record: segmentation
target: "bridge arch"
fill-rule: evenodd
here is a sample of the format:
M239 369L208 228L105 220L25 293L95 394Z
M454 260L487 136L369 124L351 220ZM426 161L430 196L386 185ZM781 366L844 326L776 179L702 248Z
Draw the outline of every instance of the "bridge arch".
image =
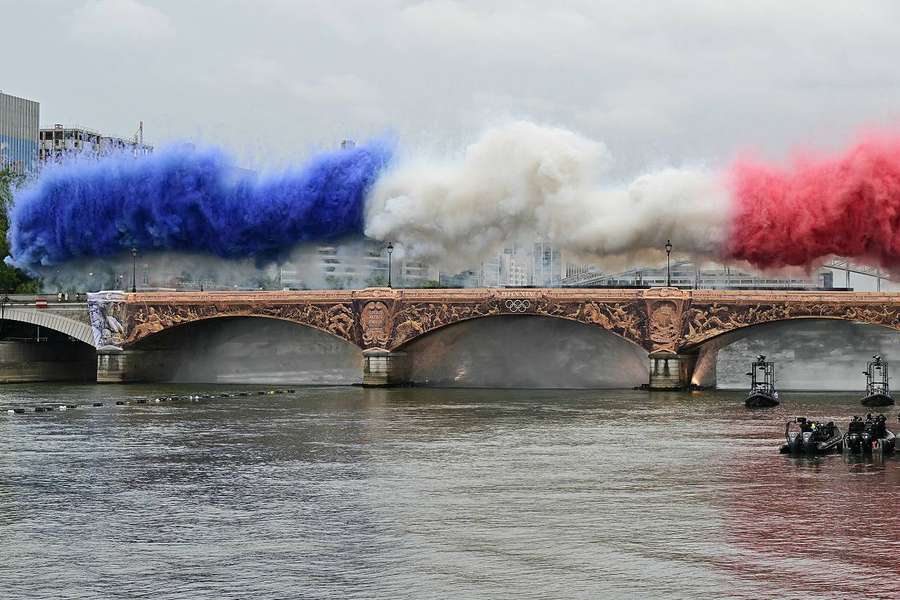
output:
M394 351L401 351L416 341L456 324L502 317L532 317L580 324L587 327L607 332L639 348L646 348L644 332L646 317L645 308L639 302L606 302L588 301L566 305L543 298L499 298L490 300L480 305L459 305L435 303L419 304L408 304L393 317L393 328L388 337L388 348ZM363 324L365 327L365 313L363 313Z
M765 303L729 305L713 302L701 304L693 304L685 311L683 319L683 340L679 348L681 352L690 353L720 336L769 323L806 320L838 320L882 327L900 331L900 309L884 305L841 303L834 302L826 303L801 302L793 304L769 304Z
M52 330L94 347L95 343L92 327L86 323L47 311L43 309L12 307L4 307L1 317L5 320L30 324Z
M222 315L174 325L142 337L126 347L126 352L136 357L133 377L137 380L208 383L353 384L362 382L362 351L357 345L331 332L289 319L256 315Z
M277 321L291 324L303 328L314 330L335 338L343 342L356 345L352 340L352 326L348 325L347 330L336 331L332 328L324 327L301 320L269 314L240 314L222 313L201 316L188 320L169 322L142 321L132 327L123 343L123 349L138 349L151 343L161 335L174 331L214 321L255 320ZM151 315L155 313L147 311Z
M465 319L429 330L407 341L396 350L405 356L408 381L413 384L458 387L565 388L630 388L647 383L649 368L646 349L623 336L598 326L571 319L531 314L516 315L505 314Z
M744 374L751 360L758 354L764 354L776 363L776 378L783 389L857 389L865 383L860 379L860 371L873 354L884 354L890 359L900 359L900 329L887 324L829 317L800 317L761 322L718 334L695 346L696 358L691 383L706 387L746 387Z

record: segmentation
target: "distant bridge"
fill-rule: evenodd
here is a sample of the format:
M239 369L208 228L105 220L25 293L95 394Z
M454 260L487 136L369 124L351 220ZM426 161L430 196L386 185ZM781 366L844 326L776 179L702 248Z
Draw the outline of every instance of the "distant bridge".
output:
M88 305L84 302L49 302L41 296L17 296L4 296L0 304L0 382L20 382L66 380L94 380L96 371L97 359L94 349L96 343L88 311Z
M55 302L39 301L37 296L19 296L0 303L0 320L4 320L29 324L55 331L87 344L96 345L86 302Z
M92 339L98 353L98 381L126 381L136 379L136 362L132 357L152 346L150 342L163 332L201 321L226 318L263 318L283 320L328 333L361 349L364 357L363 383L373 385L399 384L406 382L406 348L415 340L456 323L491 317L530 315L571 321L606 331L644 349L651 362L650 387L668 389L680 387L691 382L698 359L715 351L723 339L761 324L800 319L838 319L900 330L900 293L681 290L673 288L634 289L369 289L348 291L124 293L102 292L90 295L88 304L93 330ZM76 331L78 339L85 339L84 330Z

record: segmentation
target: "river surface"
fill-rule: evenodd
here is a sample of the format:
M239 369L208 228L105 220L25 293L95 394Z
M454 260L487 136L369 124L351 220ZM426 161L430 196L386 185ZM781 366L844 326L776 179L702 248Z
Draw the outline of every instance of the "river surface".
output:
M850 415L863 412L856 394L782 392L783 406L765 411L745 411L741 392L651 393L632 391L555 391L428 389L366 390L354 387L298 388L294 394L216 398L191 402L136 404L135 400L163 394L256 391L259 386L6 386L0 388L0 591L2 598L485 598L898 598L900 589L900 460L853 461L839 455L815 459L794 459L777 454L786 418L802 415L838 421L844 427ZM105 406L7 416L9 406L103 402ZM889 415L896 431L897 407Z

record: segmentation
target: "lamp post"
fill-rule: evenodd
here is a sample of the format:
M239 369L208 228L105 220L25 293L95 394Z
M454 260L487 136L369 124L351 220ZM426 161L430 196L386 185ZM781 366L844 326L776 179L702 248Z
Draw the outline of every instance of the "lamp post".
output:
M388 255L389 260L388 275L388 287L391 288L392 286L392 253L394 249L393 245L389 242L386 248Z
M132 246L131 251L133 262L132 285L132 293L136 293L136 264L137 248Z
M667 256L667 287L671 287L671 278L670 261L670 257L671 251L673 247L670 240L666 241L665 248Z

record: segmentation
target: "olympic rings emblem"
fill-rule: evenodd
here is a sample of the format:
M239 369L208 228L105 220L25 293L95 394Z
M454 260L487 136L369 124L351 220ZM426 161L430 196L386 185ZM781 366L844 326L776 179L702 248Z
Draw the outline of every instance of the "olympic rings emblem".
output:
M530 307L530 301L527 299L511 299L505 301L505 305L507 309L511 312L522 313L527 311Z

